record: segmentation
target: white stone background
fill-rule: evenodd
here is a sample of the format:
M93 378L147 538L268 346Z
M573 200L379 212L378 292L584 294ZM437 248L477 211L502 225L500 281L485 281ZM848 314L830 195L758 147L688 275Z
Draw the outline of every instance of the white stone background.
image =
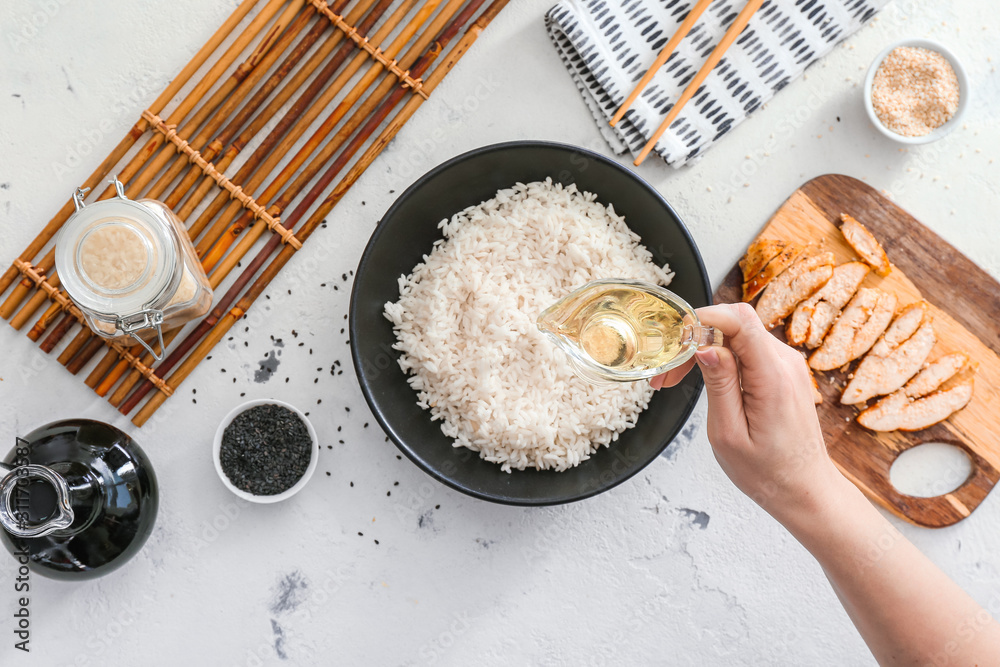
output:
M31 655L12 650L14 561L0 557L0 664L83 665L125 661L159 665L362 664L384 665L637 664L865 665L874 662L814 561L783 529L737 491L719 470L705 436L705 401L692 417L693 429L633 480L599 497L568 506L524 510L476 501L437 484L386 443L361 397L342 335L350 285L340 275L354 268L378 217L413 179L431 167L468 149L500 141L537 137L608 151L544 31L543 16L553 0L514 0L329 218L332 258L316 277L281 276L272 284L267 323L216 349L161 411L163 417L140 431L17 332L0 325L0 433L6 440L56 418L87 417L111 422L133 434L150 455L161 483L162 505L155 531L140 555L112 576L74 585L33 578ZM897 2L715 147L699 164L676 172L651 160L638 169L679 210L699 245L716 284L778 205L802 182L826 172L847 173L893 193L897 201L992 274L1000 278L1000 246L996 234L999 84L989 56L999 50L997 11L989 0ZM0 257L5 266L28 242L231 11L232 0L114 3L79 0L0 1ZM976 94L965 126L932 147L901 151L870 126L862 108L860 82L872 57L890 41L909 36L933 37L949 45L965 62ZM274 507L237 504L213 471L209 445L219 420L242 399L252 397L277 397L307 409L324 443L346 442L323 452L317 475L299 497ZM970 518L948 529L928 530L891 520L984 606L1000 603L998 496L994 492ZM255 384L253 374L272 347L271 334L287 342L272 380ZM915 474L934 479L938 470L927 462ZM346 372L333 378L326 370L339 358ZM767 156L763 148L772 132L780 139ZM439 143L425 141L438 127L445 130Z

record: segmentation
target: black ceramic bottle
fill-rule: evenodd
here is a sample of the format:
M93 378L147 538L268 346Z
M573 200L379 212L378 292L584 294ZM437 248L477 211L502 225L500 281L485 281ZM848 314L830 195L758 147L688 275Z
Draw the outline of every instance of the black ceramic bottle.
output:
M151 532L158 510L158 490L155 475L149 461L134 440L117 428L97 421L77 419L55 422L37 429L21 439L0 465L0 540L13 555L27 554L28 567L39 574L56 579L77 580L99 577L119 567L139 551Z

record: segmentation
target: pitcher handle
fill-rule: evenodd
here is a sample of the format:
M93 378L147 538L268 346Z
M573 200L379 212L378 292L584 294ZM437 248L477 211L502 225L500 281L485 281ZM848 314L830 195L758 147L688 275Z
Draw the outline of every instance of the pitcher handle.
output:
M724 336L722 332L714 327L702 325L695 325L693 328L692 340L696 345L698 349L713 346L724 346Z

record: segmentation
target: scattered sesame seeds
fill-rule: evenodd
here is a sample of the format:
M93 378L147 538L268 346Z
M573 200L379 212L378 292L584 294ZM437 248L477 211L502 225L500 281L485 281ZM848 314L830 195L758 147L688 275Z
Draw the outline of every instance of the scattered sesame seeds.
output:
M919 47L898 47L888 54L877 69L872 86L872 102L876 115L885 127L896 134L911 137L923 136L947 122L957 111L960 94L958 79L952 66L940 53Z

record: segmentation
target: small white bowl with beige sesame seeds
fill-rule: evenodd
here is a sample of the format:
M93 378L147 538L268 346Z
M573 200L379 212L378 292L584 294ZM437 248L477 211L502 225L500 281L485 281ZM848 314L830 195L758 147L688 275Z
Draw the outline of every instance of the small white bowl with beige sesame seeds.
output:
M945 136L960 124L970 101L971 92L967 74L958 57L943 45L933 40L918 38L910 38L891 44L878 54L869 68L863 85L864 104L872 124L885 136L901 144L914 145L930 143ZM884 61L900 47L929 51L939 55L950 65L956 77L934 83L921 78L921 74L933 69L935 57L922 51L902 51L886 62L887 70L876 82L876 76ZM893 73L912 83L916 79L915 87L909 91L888 90L884 84ZM927 94L928 90L938 95L932 107L907 107L907 103ZM939 122L944 114L953 107L954 111L945 122ZM911 67L912 78L904 70ZM957 85L957 100L953 99Z

